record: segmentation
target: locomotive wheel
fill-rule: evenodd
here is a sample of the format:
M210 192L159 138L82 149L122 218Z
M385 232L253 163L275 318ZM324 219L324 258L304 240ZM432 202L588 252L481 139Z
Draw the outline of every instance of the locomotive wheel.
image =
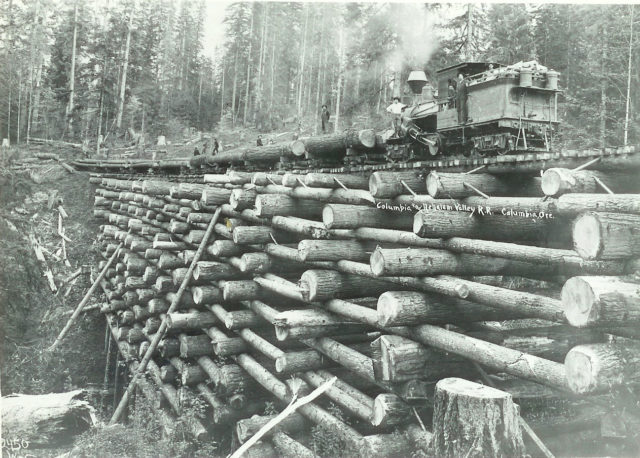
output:
M484 157L486 156L486 152L485 150L481 150L475 147L472 150L472 154L473 156Z
M460 148L464 157L469 157L475 155L474 150L476 150L475 144L471 139L460 145Z

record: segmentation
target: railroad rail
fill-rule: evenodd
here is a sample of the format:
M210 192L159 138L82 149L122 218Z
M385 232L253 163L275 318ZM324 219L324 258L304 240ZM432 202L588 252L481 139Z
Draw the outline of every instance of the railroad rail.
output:
M350 173L413 169L436 169L449 172L464 172L480 167L487 173L520 173L533 172L553 167L574 168L594 159L600 159L589 168L596 170L605 170L632 167L640 167L640 152L636 146L614 148L579 150L568 150L557 152L531 153L486 157L440 159L410 162L400 162L379 164L345 165L334 167L297 167L295 162L281 162L274 165L272 170L293 173ZM73 166L79 169L94 171L108 171L119 174L128 171L137 171L143 174L155 173L178 174L182 177L193 175L195 171L206 173L225 171L226 167L208 165L194 166L189 158L162 160L134 159L121 160L85 159L72 162ZM264 166L255 169L265 170ZM230 166L235 169L243 167Z

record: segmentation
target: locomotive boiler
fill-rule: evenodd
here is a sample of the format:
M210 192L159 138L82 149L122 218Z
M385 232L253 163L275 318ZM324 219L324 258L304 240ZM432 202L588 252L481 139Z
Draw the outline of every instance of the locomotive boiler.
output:
M437 97L425 95L423 89L427 82L423 71L411 72L408 83L414 94L414 99L402 112L400 130L387 139L387 159L394 161L423 159L439 155L454 156L458 155L471 156L500 155L526 151L531 152L549 151L553 136L559 123L557 113L559 73L533 62L520 63L508 66L490 62L464 62L437 71ZM460 74L465 77L454 88Z

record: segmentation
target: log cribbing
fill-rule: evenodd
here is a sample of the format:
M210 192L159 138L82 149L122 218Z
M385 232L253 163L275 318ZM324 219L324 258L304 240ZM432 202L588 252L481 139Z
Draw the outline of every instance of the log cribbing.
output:
M476 195L475 188L490 196L506 196L510 195L523 197L530 196L539 196L543 195L540 189L541 179L526 175L513 177L496 176L484 173L467 174L461 173L451 173L432 171L426 176L426 191L432 198L445 198L458 199Z
M546 170L542 176L541 188L544 194L548 196L557 196L567 193L605 193L606 191L598 184L598 180L615 193L636 192L640 190L636 173L615 172L609 171L579 170L579 171L561 168L551 168Z
M477 339L431 325L421 325L411 329L410 333L413 338L421 343L471 359L490 368L556 388L564 390L569 388L564 366L558 363Z
M413 225L413 232L421 237L438 238L462 237L502 241L543 241L551 239L558 243L569 242L569 233L565 224L558 219L538 218L537 215L528 217L515 217L492 213L488 214L484 209L479 213L475 207L462 211L444 211L432 209L423 209L415 214Z
M165 317L162 322L162 324L151 342L150 346L140 364L126 390L118 406L111 417L109 424L114 424L118 421L124 410L128 402L129 397L135 388L137 381L145 370L167 327L167 321ZM188 272L183 281L167 312L171 313L176 309L185 290L188 285L195 267L207 244L208 240L221 213L221 208L216 212L207 229L207 231L189 268Z
M534 278L551 277L561 275L571 275L582 272L579 267L572 271L563 266L549 266L521 261L463 253L452 253L448 251L425 248L415 248L385 249L378 247L372 254L370 258L371 270L375 276L431 276L441 274L447 274L467 276L472 275L510 275Z
M373 197L380 199L394 198L399 195L407 193L406 184L414 193L423 194L427 192L425 180L418 171L399 171L395 172L387 171L378 171L371 174L369 181L369 189Z
M290 402L292 398L292 394L288 386L270 373L253 358L246 354L237 355L237 362L244 369L261 385L282 401L286 402ZM299 407L298 411L303 415L315 423L320 424L334 431L342 438L350 444L357 445L362 437L356 430L336 418L325 410L311 403Z
M388 291L379 296L377 307L378 324L383 327L422 324L441 324L480 321L495 321L519 318L523 316L517 313L511 313L498 309L472 303L465 300L431 294L406 291Z
M311 301L321 301L334 298L340 298L357 297L361 296L363 291L367 291L368 294L380 294L392 286L388 282L371 278L364 277L357 275L344 274L339 272L327 270L306 270L300 278L300 286L302 289L302 293L306 300Z
M321 216L323 209L323 203L316 200L303 199L299 199L280 194L261 194L256 196L255 203L256 215L263 217L272 217L277 215L284 216L295 216L302 218L313 219Z
M265 425L275 417L275 415L255 415L249 418L239 420L236 424L235 428L236 434L240 443L244 443ZM278 425L278 429L284 432L291 434L302 432L308 428L308 422L304 416L294 412L290 415L284 418ZM270 430L268 434L273 434L276 430Z
M272 436L271 440L276 449L282 456L290 458L296 457L297 458L313 458L317 455L308 448L282 431L276 431Z
M446 275L440 275L435 277L379 277L385 281L410 289L426 292L432 292L468 300L493 307L516 312L534 318L539 318L556 322L564 322L564 316L561 302L555 299L524 292L484 284ZM372 277L373 274L368 266L350 261L339 261L335 264L339 271L364 276ZM305 295L312 291L305 288ZM388 285L386 289L398 289ZM329 291L324 293L330 295Z
M413 221L414 219L413 213L409 212L396 212L364 206L339 204L327 204L324 208L322 214L322 221L328 229L352 229L362 227L373 227L387 229L411 230L414 225Z
M369 190L369 176L362 174L346 174L342 173L338 174L324 173L307 173L304 177L303 181L307 186L317 188L333 188L335 189L342 188L341 184L350 189Z
M560 196L555 203L555 209L558 214L569 216L576 216L581 213L589 211L612 213L619 213L640 214L640 194L593 194L573 193Z
M573 224L573 243L575 251L583 258L589 260L597 259L602 260L623 259L640 255L640 215L609 213L588 212L576 218Z
M325 391L325 395L349 412L355 416L363 420L369 421L373 413L372 408L374 400L368 396L343 382L338 386L339 379ZM329 373L327 378L327 373L321 373L312 371L308 371L302 374L302 378L313 386L318 387L325 383L333 378ZM359 395L354 396L354 392L358 392Z
M303 240L298 245L298 257L302 262L311 261L337 261L345 259L355 261L364 261L369 260L371 251L375 248L371 243L365 243L354 240Z

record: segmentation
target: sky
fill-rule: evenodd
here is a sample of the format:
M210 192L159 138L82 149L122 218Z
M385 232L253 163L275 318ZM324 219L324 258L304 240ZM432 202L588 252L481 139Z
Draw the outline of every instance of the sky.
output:
M221 46L224 41L224 27L222 21L223 21L225 8L233 2L227 1L207 0L207 23L205 28L205 32L203 40L203 51L207 57L213 58L214 56L216 46Z

